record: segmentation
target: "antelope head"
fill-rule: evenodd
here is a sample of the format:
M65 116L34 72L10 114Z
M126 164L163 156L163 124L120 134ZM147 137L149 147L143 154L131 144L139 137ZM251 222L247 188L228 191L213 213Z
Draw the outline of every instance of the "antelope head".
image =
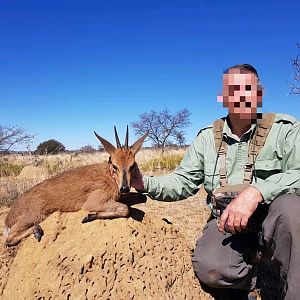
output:
M136 141L133 145L129 147L128 142L129 135L128 132L128 125L126 131L125 144L122 146L119 139L117 131L115 125L114 127L116 143L117 147L114 146L109 142L100 136L95 132L94 133L110 156L109 161L112 167L113 176L117 183L121 193L128 193L130 190L131 179L134 175L137 164L135 161L135 155L140 149L148 133L145 134Z

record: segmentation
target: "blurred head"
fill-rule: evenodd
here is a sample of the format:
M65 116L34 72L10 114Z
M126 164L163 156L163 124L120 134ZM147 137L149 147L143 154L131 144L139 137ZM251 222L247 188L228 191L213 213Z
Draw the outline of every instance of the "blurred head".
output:
M262 101L263 89L260 83L258 74L256 70L253 66L246 64L238 65L228 68L223 74L223 88L222 95L218 96L218 101L223 103L224 107L228 108L229 114L233 114L238 115L240 119L256 119L257 108L262 106Z

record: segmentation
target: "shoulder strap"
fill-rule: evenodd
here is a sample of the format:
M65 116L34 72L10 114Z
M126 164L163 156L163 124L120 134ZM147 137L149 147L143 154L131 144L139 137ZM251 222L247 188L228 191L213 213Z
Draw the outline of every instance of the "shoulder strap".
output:
M213 132L215 144L215 147L217 152L217 154L223 139L223 135L224 119L218 119L213 122Z
M275 113L265 113L267 114L263 114L261 119L258 119L257 124L257 126L254 138L251 139L249 151L249 155L256 159L257 156L263 147L273 123L275 118ZM255 161L254 159L253 162Z
M253 170L253 166L256 158L264 145L275 118L275 113L265 113L267 114L262 114L262 118L257 120L257 127L254 136L251 140L249 146L248 157L248 161L245 166L244 183L250 183L252 180ZM226 162L227 147L227 143L222 143L223 139L223 133L224 119L219 119L213 122L213 132L215 144L217 155L220 160L220 185L223 187L228 185L227 181Z
M252 179L253 172L253 168L256 158L263 147L273 123L275 118L276 113L265 113L267 114L262 114L262 118L257 120L257 127L254 136L251 140L249 146L248 157L248 161L245 167L245 170L244 183L249 182L247 183L251 183Z
M219 164L220 170L219 168L220 178L220 185L223 187L228 185L227 180L226 162L227 146L228 148L227 143L222 143L223 139L223 135L224 119L217 119L217 120L213 122L213 132L214 136L215 146L217 153L217 161L219 157Z

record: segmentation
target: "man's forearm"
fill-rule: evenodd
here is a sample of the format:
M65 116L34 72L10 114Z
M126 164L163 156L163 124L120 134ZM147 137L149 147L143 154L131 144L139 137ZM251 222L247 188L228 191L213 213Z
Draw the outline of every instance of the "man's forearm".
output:
M157 200L168 201L173 201L185 199L190 196L195 194L199 190L199 186L194 183L190 180L182 175L174 172L174 173L168 175L162 176L153 176L155 177L147 176L143 176L144 188L144 192L148 193L151 197Z

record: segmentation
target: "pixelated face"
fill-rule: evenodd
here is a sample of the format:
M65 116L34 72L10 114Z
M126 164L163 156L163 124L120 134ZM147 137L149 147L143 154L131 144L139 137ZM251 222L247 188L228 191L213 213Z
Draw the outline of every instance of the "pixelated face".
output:
M218 101L223 103L224 107L228 108L229 113L238 114L241 119L251 119L255 118L257 112L257 108L262 106L262 88L259 84L256 75L250 72L241 71L238 69L231 69L228 73L223 75L223 91L221 96L218 96Z

